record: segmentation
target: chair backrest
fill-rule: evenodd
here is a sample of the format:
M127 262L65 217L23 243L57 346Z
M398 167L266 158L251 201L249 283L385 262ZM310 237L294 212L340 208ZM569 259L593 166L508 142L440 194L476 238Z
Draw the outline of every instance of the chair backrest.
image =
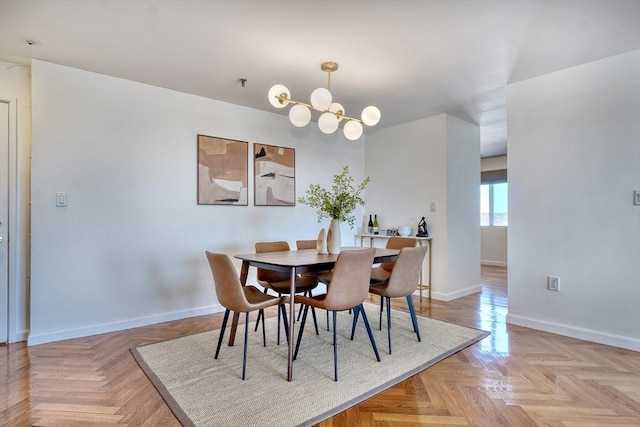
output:
M355 307L361 303L367 298L371 273L371 268L375 254L375 248L369 248L367 249L341 251L336 261L334 268L330 286L329 286L324 300L327 310L344 310Z
M386 249L401 249L407 247L416 247L416 239L407 237L394 237L389 238L387 242ZM395 264L395 260L390 262L382 263L380 267L389 272L393 270Z
M271 283L284 281L290 279L290 274L288 273L279 272L257 268L257 280ZM290 250L289 244L285 241L276 241L274 242L256 242L255 247L256 253L271 252L286 251Z
M296 242L296 246L298 250L309 249L316 249L317 247L317 240L297 240Z
M228 255L219 253L212 253L207 251L206 254L212 273L214 281L216 293L219 303L227 309L234 311L241 312L246 311L249 304L247 300L238 277L237 272L231 260Z
M422 263L428 249L427 245L417 247L408 247L401 249L390 277L386 292L389 297L399 297L406 296L414 292L418 284L419 276L421 272Z

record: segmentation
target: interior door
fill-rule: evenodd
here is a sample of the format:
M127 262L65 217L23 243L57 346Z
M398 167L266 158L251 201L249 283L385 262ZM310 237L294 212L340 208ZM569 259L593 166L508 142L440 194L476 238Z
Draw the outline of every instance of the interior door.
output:
M0 101L0 343L8 342L9 284L8 259L8 244L9 238L8 234L9 192L9 103Z

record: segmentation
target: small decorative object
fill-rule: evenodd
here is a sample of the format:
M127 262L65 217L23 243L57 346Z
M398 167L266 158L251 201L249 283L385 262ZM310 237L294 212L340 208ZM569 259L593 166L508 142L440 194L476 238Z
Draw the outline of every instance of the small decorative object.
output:
M398 228L398 234L401 236L407 237L408 236L411 234L412 230L410 226L405 225Z
M416 236L417 237L428 237L428 234L426 221L424 216L423 216L418 225L418 232Z
M331 191L325 189L316 184L312 184L306 192L304 197L298 198L298 202L309 206L315 209L319 222L329 217L332 221L327 232L327 248L330 254L336 254L340 252L341 241L340 236L340 223L345 221L349 223L350 227L354 228L355 217L352 213L358 205L363 206L365 202L361 195L361 193L370 182L370 178L366 177L357 187L354 186L353 179L349 174L348 166L345 166L340 174L334 175Z
M316 248L319 254L326 254L328 253L326 236L324 227L320 231L318 236Z

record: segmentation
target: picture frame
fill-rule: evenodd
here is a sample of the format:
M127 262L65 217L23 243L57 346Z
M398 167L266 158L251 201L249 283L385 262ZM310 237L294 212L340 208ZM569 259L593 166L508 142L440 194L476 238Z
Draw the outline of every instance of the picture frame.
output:
M225 205L248 206L248 142L198 134L197 139L198 152L197 159L198 172L197 189L197 205Z
M254 206L295 206L296 202L295 183L295 149L287 147L269 145L258 143L254 143Z

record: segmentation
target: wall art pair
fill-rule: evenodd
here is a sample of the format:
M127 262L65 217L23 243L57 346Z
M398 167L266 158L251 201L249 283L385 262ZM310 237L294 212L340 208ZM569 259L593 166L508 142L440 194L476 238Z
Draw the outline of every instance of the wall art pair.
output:
M202 135L198 135L198 190L197 199L199 205L227 205L248 206L248 142ZM254 206L295 206L295 149L291 148L253 143L253 162Z

